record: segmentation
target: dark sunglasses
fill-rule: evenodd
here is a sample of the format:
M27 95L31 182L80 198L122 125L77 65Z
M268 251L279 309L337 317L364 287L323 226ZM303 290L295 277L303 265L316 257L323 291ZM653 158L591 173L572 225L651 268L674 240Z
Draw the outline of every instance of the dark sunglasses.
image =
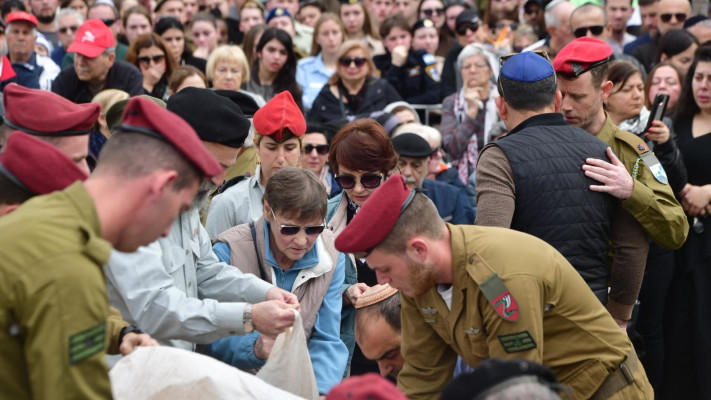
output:
M298 234L299 231L303 229L307 235L318 235L322 233L325 228L325 224L304 227L298 226L280 224L279 229L280 233L285 236L292 236ZM270 210L275 221L276 221L276 217L274 213L273 209Z
M340 65L344 67L349 67L352 63L356 64L354 65L359 68L366 64L366 58L360 57L341 57L338 61Z
M359 179L362 186L368 189L374 189L380 186L382 182L383 176L382 174L364 174ZM334 178L341 188L346 189L352 189L356 184L357 178L352 175L339 175Z
M506 26L508 26L510 30L517 30L518 26L518 23L511 23L501 22L497 22L496 24L496 28L498 29L502 29Z
M143 56L137 57L138 62L145 66L149 65L152 60L154 64L157 64L161 62L165 59L165 55L155 55L151 56Z
M304 146L304 150L305 154L310 154L314 149L320 155L325 155L329 153L329 145L317 145L307 144L305 145Z
M101 19L101 20L107 27L111 27L117 20L118 19Z
M65 34L69 31L71 30L73 33L77 31L79 27L76 25L70 25L72 26L63 27L59 28L58 31L60 33Z
M687 15L684 13L664 13L659 16L660 20L663 22L668 23L670 22L672 17L675 17L676 21L680 23L682 23L687 19Z
M424 15L429 18L433 16L434 15L440 16L444 14L445 10L444 8L436 8L434 9L423 9L421 10Z
M465 35L467 31L468 30L472 30L470 31L475 32L479 29L479 24L477 23L473 23L469 22L467 23L463 23L456 26L456 33L460 35Z
M595 25L593 26L581 27L574 30L573 32L576 38L580 38L586 36L587 32L590 31L594 36L598 36L603 32L604 28L604 27L599 25Z

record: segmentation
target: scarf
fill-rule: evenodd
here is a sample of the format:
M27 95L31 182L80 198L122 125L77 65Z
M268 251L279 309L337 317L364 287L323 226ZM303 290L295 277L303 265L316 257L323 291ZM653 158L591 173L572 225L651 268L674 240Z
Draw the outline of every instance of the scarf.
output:
M638 115L620 122L617 126L622 130L624 130L638 135L642 134L647 124L650 115L650 111L643 107Z

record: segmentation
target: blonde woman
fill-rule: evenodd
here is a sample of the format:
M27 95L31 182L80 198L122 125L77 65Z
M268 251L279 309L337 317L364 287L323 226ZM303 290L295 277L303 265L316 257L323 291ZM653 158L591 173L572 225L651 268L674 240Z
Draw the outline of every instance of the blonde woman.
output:
M227 90L240 91L251 96L260 107L267 104L263 97L257 94L241 89L241 86L249 81L250 77L250 71L245 53L239 46L233 45L223 45L216 48L210 55L207 61L206 72L207 79L212 83L212 88L216 90Z

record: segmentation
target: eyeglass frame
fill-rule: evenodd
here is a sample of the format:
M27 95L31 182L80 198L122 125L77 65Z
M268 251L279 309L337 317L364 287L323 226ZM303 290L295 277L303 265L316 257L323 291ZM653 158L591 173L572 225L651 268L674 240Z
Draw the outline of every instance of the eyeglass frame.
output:
M304 226L294 225L279 224L279 233L284 236L294 236L298 234L302 230L307 234L305 235L311 236L320 235L325 229L325 221L323 224L319 225ZM283 231L286 228L299 228L296 232L290 234ZM275 222L277 222L277 219L275 215L274 211L272 207L270 207L270 211ZM313 229L321 229L315 233L311 233L308 231Z
M345 190L349 190L354 188L358 181L365 189L377 189L383 183L384 179L383 179L385 175L382 173L366 173L368 174L363 174L356 179L356 176L351 174L347 174L335 176L334 179L339 186ZM379 176L379 182L377 186L370 187L365 185L361 179L366 176ZM354 181L353 186L349 187L342 186L338 179L343 177L351 177Z
M305 144L303 147L304 151L304 154L311 154L315 149L317 152L317 154L322 155L326 155L328 154L330 150L330 146L327 144L321 144L317 145L309 144ZM324 149L325 147L325 151L322 152L320 149Z

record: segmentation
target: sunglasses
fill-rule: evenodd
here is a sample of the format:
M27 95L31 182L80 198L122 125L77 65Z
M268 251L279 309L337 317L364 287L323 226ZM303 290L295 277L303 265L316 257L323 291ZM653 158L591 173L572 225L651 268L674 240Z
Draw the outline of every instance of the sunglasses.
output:
M576 38L580 38L586 36L587 32L589 31L591 32L593 36L598 36L603 32L604 28L604 27L599 25L595 25L593 26L581 27L574 30L573 32Z
M153 64L157 64L161 62L165 59L165 55L154 55L152 56L141 56L137 57L138 62L144 66L148 66L152 60Z
M322 233L325 228L325 224L310 226L302 227L300 226L286 225L280 224L279 229L280 233L285 236L292 236L297 235L299 231L303 229L307 235L318 235ZM274 213L273 209L270 210L275 221L276 221L276 217Z
M382 182L383 176L382 174L364 174L359 178L361 185L365 188L370 189L374 189L380 186ZM352 189L356 184L357 178L352 175L339 175L334 178L341 188L346 189Z
M496 22L496 28L498 29L502 29L506 26L508 26L510 30L517 30L518 26L518 23Z
M107 27L111 27L117 20L118 19L101 19L101 20Z
M472 30L470 31L475 32L479 29L479 25L478 23L466 22L468 23L463 23L456 26L456 33L460 35L465 35L467 31L468 30Z
M338 61L340 65L344 67L349 67L353 62L357 68L359 68L366 64L366 58L360 57L341 57Z
M680 23L684 22L687 19L687 15L684 13L664 13L659 16L659 17L662 22L668 23L671 21L672 17L675 17L676 21Z
M317 145L307 144L305 145L304 146L304 150L305 154L310 154L314 149L320 155L325 155L329 153L329 145Z
M75 33L78 29L79 27L76 25L70 25L72 26L63 27L59 28L58 31L60 33L65 34L69 31L71 31L73 33Z
M436 8L434 9L423 9L421 10L424 15L429 18L433 16L434 15L440 16L444 14L445 10L444 8Z

